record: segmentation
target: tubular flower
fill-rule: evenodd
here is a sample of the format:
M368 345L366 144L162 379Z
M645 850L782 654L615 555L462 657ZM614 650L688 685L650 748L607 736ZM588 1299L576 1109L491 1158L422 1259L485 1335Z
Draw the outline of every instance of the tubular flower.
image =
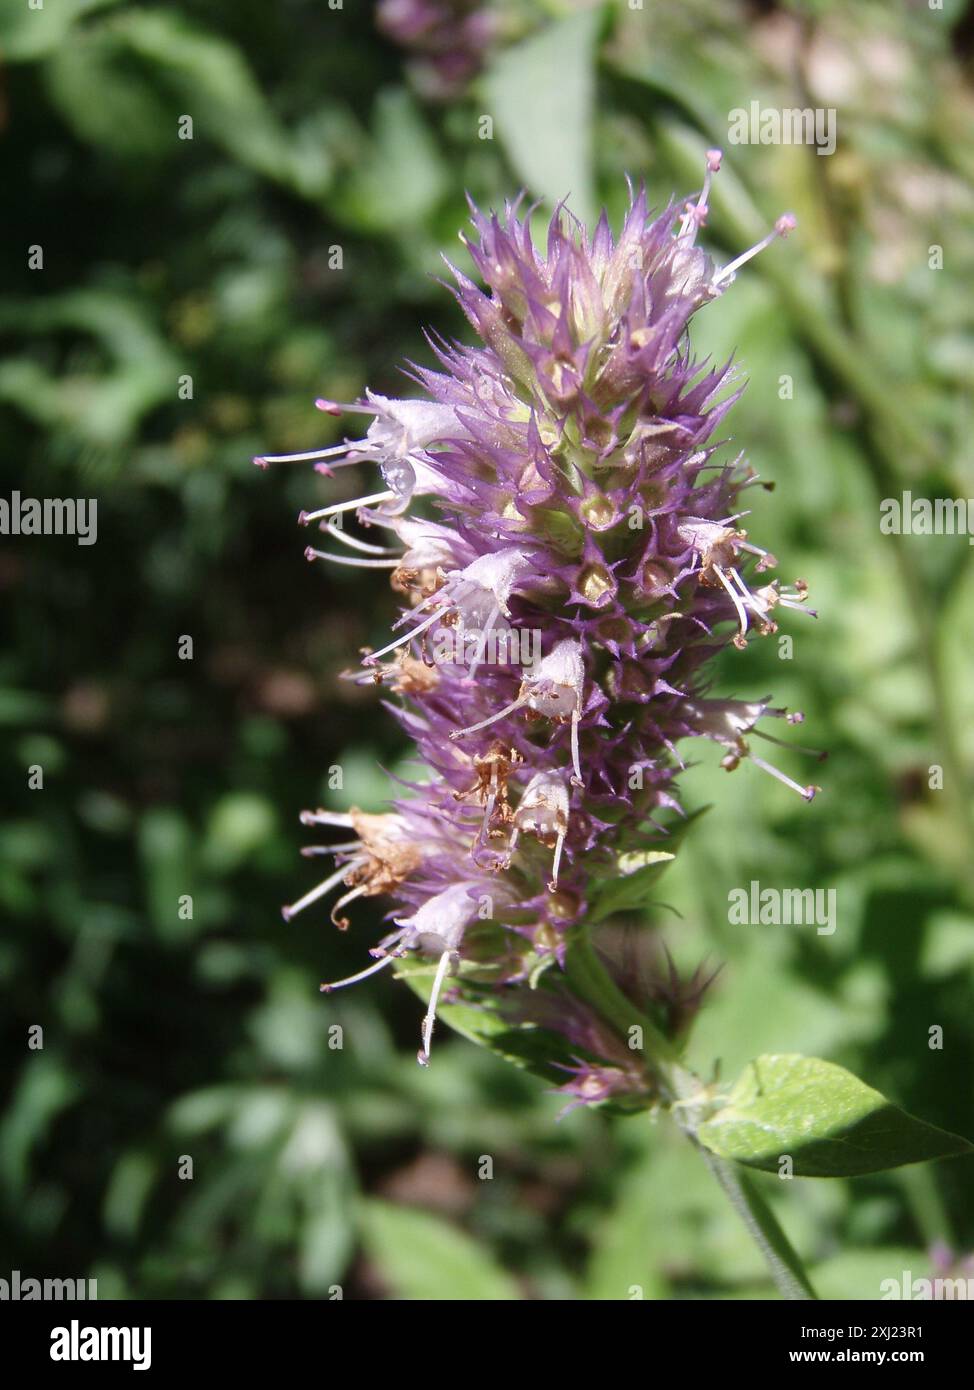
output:
M388 644L366 655L356 680L386 685L403 699L395 712L429 772L387 815L309 813L306 820L354 832L333 848L337 870L287 910L289 916L342 887L336 915L358 896L391 895L395 927L354 980L414 951L436 960L420 1059L428 1060L433 1017L442 992L462 989L467 964L484 958L478 940L502 941L493 978L498 987L523 982L541 957L561 964L568 933L585 918L597 877L621 855L647 849L668 834L657 813L679 813L680 740L702 736L720 744L728 771L747 759L811 800L816 789L793 780L749 749L764 718L801 719L762 701L708 699L706 667L716 653L776 630L772 613L805 605L807 586L767 580L775 557L748 539L742 494L759 480L740 460L718 461L715 433L741 389L732 367L697 362L687 343L690 318L721 295L752 255L795 225L786 215L759 245L720 269L696 244L719 153L711 150L702 192L651 217L643 190L634 192L620 234L614 238L604 212L590 236L560 207L541 251L516 203L498 217L472 208L473 239L464 239L482 287L452 266L456 298L481 341L478 347L436 340L437 369L412 368L423 397L399 402L370 392L351 406L318 402L329 415L350 410L371 419L364 436L298 457L326 472L353 463L362 470L361 496L303 513L336 547L307 555L348 565L388 568L405 605ZM583 1088L591 1097L624 1084L616 1064ZM535 660L518 661L530 645L499 639L532 635ZM355 512L359 528L354 534L335 519Z

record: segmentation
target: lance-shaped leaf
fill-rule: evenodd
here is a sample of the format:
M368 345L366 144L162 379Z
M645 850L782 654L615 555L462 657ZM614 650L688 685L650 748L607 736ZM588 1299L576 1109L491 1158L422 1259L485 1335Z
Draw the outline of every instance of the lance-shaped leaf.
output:
M642 906L648 901L650 893L662 871L676 857L673 853L665 851L636 851L618 855L616 861L616 878L598 886L593 896L593 906L588 920L594 924L602 921L613 913Z
M762 1170L780 1172L782 1158L791 1158L795 1176L844 1177L863 1175L926 1160L974 1153L974 1147L965 1139L939 1129L904 1112L846 1070L834 1064L796 1054L762 1056L748 1064L719 1111L700 1126L697 1137L711 1152Z
M465 1000L441 1005L438 1015L442 1022L468 1040L486 1048L511 1063L550 1083L563 1084L568 1067L576 1060L576 1053L564 1038L536 1024L513 1022L500 1012L501 996L485 989L475 1001ZM426 958L403 959L396 967L396 977L403 980L425 1002L429 995L435 964Z
M568 196L572 210L586 222L592 221L594 209L593 139L592 132L595 99L594 48L600 20L596 11L583 11L547 25L541 32L499 54L484 79L489 112L495 115L498 133L516 170L531 191L555 203Z
M589 923L594 926L616 912L631 911L645 906L652 901L651 895L661 874L676 857L676 852L690 826L710 808L703 807L686 817L666 835L667 850L646 849L625 851L614 856L607 868L597 864L593 865L591 886L589 892Z
M488 1247L439 1217L427 1212L373 1199L360 1203L363 1240L367 1252L395 1296L412 1300L509 1301L519 1299L519 1289L514 1279L497 1263Z

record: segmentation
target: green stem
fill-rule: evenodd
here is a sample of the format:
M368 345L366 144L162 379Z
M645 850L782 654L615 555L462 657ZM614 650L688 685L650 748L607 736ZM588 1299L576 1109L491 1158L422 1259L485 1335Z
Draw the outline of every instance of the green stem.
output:
M752 1237L768 1267L776 1287L783 1298L790 1300L813 1300L818 1298L803 1268L799 1257L767 1204L738 1165L711 1153L689 1136Z
M663 1098L669 1101L685 1099L700 1089L700 1082L681 1065L678 1051L657 1026L632 1003L614 982L602 964L592 944L587 927L582 927L573 937L566 957L566 973L575 993L589 1004L628 1044L633 1027L641 1029L641 1052L660 1087Z
M817 1297L795 1252L770 1209L738 1166L711 1153L696 1139L696 1125L706 1112L706 1090L699 1078L683 1065L676 1047L649 1018L641 1013L612 980L595 951L587 928L581 928L573 937L566 957L566 972L575 993L592 1007L627 1042L635 1025L641 1029L642 1055L659 1088L661 1099L668 1104L682 1132L700 1153L753 1238L782 1297L789 1299L813 1299Z

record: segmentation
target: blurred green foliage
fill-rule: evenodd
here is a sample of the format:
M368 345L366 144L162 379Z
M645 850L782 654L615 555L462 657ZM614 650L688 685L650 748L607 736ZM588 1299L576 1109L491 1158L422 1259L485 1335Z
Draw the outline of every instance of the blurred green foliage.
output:
M349 942L318 920L281 924L277 905L314 882L297 853L304 805L382 807L405 749L375 700L336 675L386 629L394 604L380 576L308 569L294 518L326 485L303 471L256 472L250 456L323 441L315 394L349 399L365 386L401 394L403 360L429 356L420 328L463 334L459 313L433 278L465 219L464 190L490 204L518 190L620 213L626 172L646 179L657 202L695 186L703 148L725 140L728 111L747 104L836 106L840 140L834 157L783 147L729 147L707 236L728 259L786 206L799 213L800 233L745 274L699 325L698 351L741 358L751 382L730 427L774 492L757 500L747 527L811 585L819 623L793 622L794 660L766 641L724 661L718 689L804 707L806 738L831 752L811 809L747 765L728 779L707 753L683 780L689 805L713 803L669 872L655 922L679 963L726 962L689 1045L695 1066L732 1075L760 1051L810 1051L839 1062L926 1120L973 1135L974 840L969 770L974 754L970 645L974 574L966 540L881 537L877 500L906 486L925 496L974 496L971 450L974 117L970 18L961 5L732 2L505 5L511 26L470 89L446 104L423 100L404 54L376 34L369 5L257 0L49 0L40 11L10 0L0 21L4 276L0 306L4 495L98 497L98 545L81 549L68 537L3 539L0 560L7 638L0 653L3 1111L0 1121L0 1271L98 1277L101 1296L304 1297L529 1298L750 1297L768 1291L761 1262L703 1167L665 1128L578 1109L556 1126L557 1103L539 1084L461 1039L443 1038L430 1071L416 1068L417 1001L391 980L324 1002L316 982L354 968L379 916L360 903ZM972 1164L967 1160L852 1182L761 1182L825 1296L878 1297L880 1279L923 1270L934 1240L966 1252L974 1243ZM750 881L837 889L839 930L729 927L727 891ZM44 767L43 790L27 790L27 767ZM944 790L929 790L930 765L944 767ZM944 1051L927 1048L931 1026L944 1028ZM929 246L944 247L943 270L929 270Z

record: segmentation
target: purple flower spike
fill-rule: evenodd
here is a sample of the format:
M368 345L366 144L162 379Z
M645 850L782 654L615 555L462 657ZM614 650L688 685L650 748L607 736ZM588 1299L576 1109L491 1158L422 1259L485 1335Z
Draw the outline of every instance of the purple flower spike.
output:
M614 239L604 213L590 237L563 208L556 211L541 251L516 203L499 216L471 209L475 238L467 243L480 285L454 268L455 294L482 345L434 342L440 369L412 368L424 396L399 402L370 392L352 406L318 401L326 414L354 412L370 420L363 436L294 458L331 468L356 465L362 469L361 497L305 513L341 550L308 550L309 558L388 570L405 607L388 644L366 656L356 681L386 685L403 700L396 713L431 774L384 815L307 813L304 820L352 832L333 847L336 871L284 912L287 918L343 885L333 920L358 896L391 895L395 928L373 952L374 962L335 989L414 953L429 956L434 978L419 1060L427 1064L437 1003L468 960L484 966L484 940L500 941L492 978L499 986L524 980L541 956L560 964L569 931L584 920L599 875L666 838L656 813L679 810L680 740L703 736L721 745L728 771L747 758L809 800L815 793L750 751L759 720L802 717L757 701L710 698L705 668L717 652L776 631L777 611L804 606L808 588L765 578L776 560L746 536L740 495L759 480L739 459L719 463L714 433L740 391L732 368L698 363L687 345L690 318L729 287L744 262L795 223L786 215L760 244L720 269L695 244L721 154L709 150L701 193L651 218L643 190L634 193L620 234ZM579 1100L604 1098L628 1086L627 1068L617 1055L609 1067L578 1075L573 1092ZM340 526L343 513L356 513L360 534Z

